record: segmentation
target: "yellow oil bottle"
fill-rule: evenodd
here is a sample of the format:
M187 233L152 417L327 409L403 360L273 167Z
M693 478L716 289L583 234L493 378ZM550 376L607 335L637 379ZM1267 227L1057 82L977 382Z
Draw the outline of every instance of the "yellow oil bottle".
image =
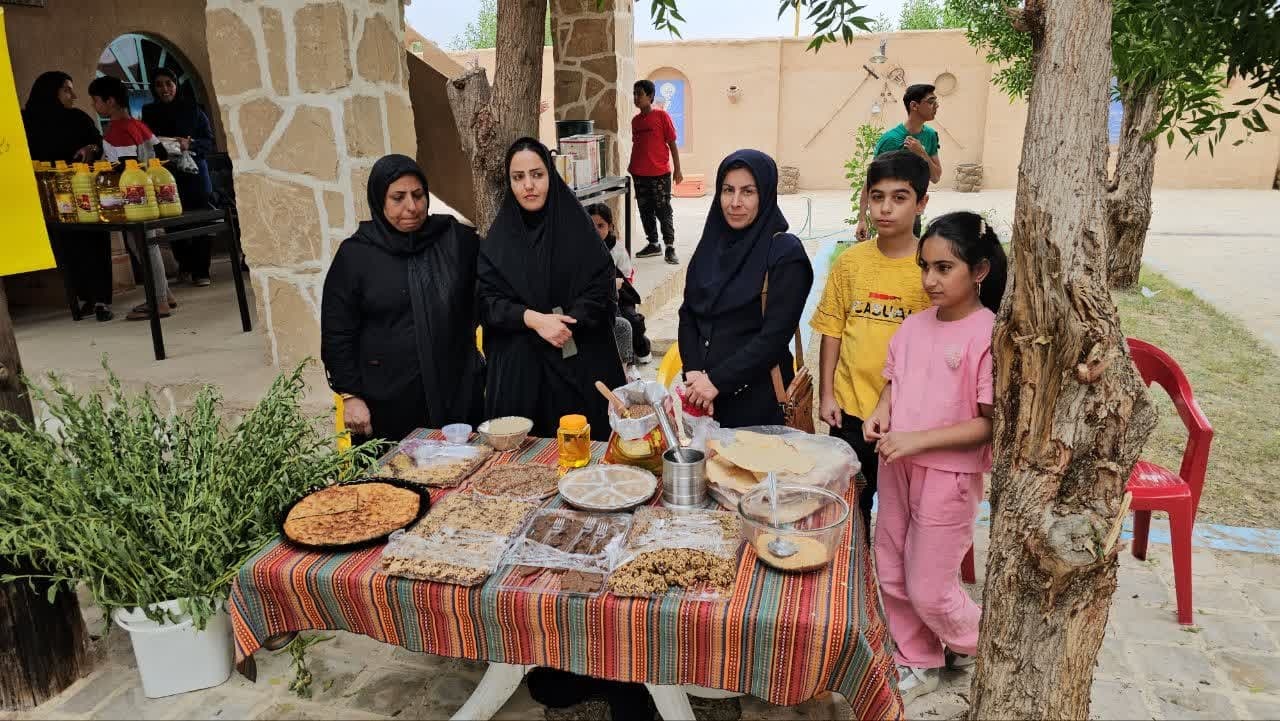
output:
M148 163L147 172L153 181L160 217L173 217L181 215L183 211L176 182L172 174L164 168L160 160L156 158L151 158Z
M49 221L57 221L56 200L54 194L54 179L52 175L52 164L41 161L32 161L33 169L37 183L38 190L45 219Z
M76 208L72 183L73 169L67 166L66 162L60 160L55 163L53 172L54 176L54 196L57 221L65 223L73 223L77 222Z
M154 183L150 175L140 167L136 159L128 159L119 181L119 187L124 199L126 219L131 222L154 220L159 218L159 209L156 199Z
M127 220L124 203L124 198L119 186L119 179L113 171L111 163L104 161L97 161L94 165L94 174L95 188L97 195L100 221L106 223L123 223Z
M85 163L73 163L74 173L72 180L73 191L76 207L77 223L100 223L97 194L94 185L94 177L89 164Z

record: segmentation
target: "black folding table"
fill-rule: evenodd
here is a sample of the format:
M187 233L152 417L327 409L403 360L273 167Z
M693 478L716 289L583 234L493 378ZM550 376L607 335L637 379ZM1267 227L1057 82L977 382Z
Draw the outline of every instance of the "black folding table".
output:
M165 270L153 268L148 246L163 242L210 235L228 235L234 285L244 333L251 331L252 326L242 271L243 256L239 236L232 221L232 209L190 210L179 216L146 221L118 223L48 223L52 241L63 246L65 251L75 241L70 237L81 233L122 232L128 241L130 235L138 240L135 247L143 249L140 259L144 275L144 284L147 304L152 310L150 324L155 358L162 361L166 357L159 314L155 312L158 302L154 273ZM75 293L64 272L63 277L73 317L78 321L81 316ZM147 233L152 230L165 230L164 234L149 239Z

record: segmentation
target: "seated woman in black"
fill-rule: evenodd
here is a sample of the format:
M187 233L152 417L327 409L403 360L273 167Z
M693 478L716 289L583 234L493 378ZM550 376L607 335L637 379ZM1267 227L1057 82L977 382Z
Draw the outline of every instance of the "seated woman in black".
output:
M418 427L438 427L455 422L477 423L481 418L483 363L473 341L476 324L474 296L478 241L476 231L447 215L428 215L429 196L426 177L414 160L402 155L388 155L374 164L366 189L372 220L361 222L356 233L341 244L325 278L321 314L321 355L332 390L344 396L344 424L356 436L398 441Z
M782 424L785 419L769 374L775 366L781 369L785 386L794 375L789 343L797 327L813 281L813 267L797 236L785 232L789 226L777 204L777 166L770 156L755 150L738 150L722 160L717 175L717 196L709 211L701 239L688 267L683 303L679 312L678 341L689 399L726 427ZM762 294L768 282L767 307L762 309Z
M554 437L561 415L586 414L595 440L608 439L607 403L592 387L597 380L615 388L626 382L613 334L616 301L613 261L579 201L554 170L548 150L535 139L521 137L506 153L509 186L492 226L481 243L478 272L478 300L488 366L485 407L488 418L515 415L533 419L533 436Z

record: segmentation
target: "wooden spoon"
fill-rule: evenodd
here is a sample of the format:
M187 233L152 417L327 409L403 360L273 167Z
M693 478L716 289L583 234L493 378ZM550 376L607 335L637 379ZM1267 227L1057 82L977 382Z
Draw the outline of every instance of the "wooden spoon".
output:
M595 381L595 387L606 399L614 409L618 416L622 418L627 418L628 416L626 404L620 399L601 381Z

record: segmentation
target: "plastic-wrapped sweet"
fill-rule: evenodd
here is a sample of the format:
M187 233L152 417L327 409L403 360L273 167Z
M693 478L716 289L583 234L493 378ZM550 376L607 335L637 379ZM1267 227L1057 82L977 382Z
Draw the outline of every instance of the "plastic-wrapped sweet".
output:
M654 474L644 469L623 465L599 464L570 471L559 479L559 494L573 506L585 510L609 512L625 510L640 504L652 497L657 488L657 480Z
M403 441L380 462L380 472L407 481L430 486L451 487L458 485L492 456L494 452L490 447L483 445L457 444L438 440L409 439Z
M605 579L621 556L626 534L631 525L631 515L586 513L565 509L543 509L536 512L523 533L510 548L502 563L511 566L499 587L504 590L575 595L597 595L603 591Z
M381 556L383 570L390 575L469 586L480 584L496 569L515 534L521 529L538 504L511 499L478 496L468 493L454 493L435 505L424 519L407 531L398 531L392 534Z
M741 540L741 522L736 514L719 511L687 511L676 513L662 508L646 507L637 511L623 555L608 582L609 592L621 596L660 596L672 592L682 593L686 598L711 600L724 598L731 594L736 577L737 555Z

